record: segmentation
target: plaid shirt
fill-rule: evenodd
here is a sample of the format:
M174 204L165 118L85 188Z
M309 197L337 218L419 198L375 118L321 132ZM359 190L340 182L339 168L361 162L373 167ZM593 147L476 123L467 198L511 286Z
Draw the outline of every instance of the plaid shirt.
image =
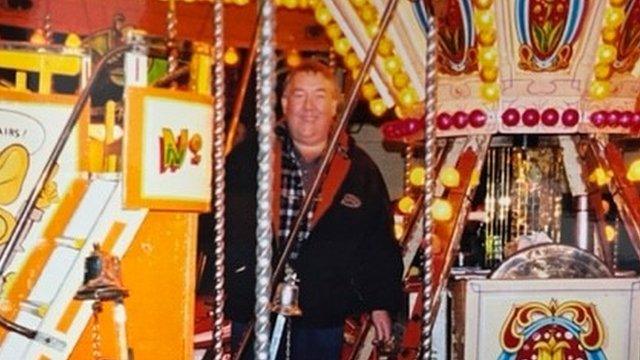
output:
M280 215L279 243L283 247L290 235L295 220L299 213L306 194L303 184L301 165L295 152L293 143L291 139L287 134L282 134L282 140L283 144L282 153ZM295 262L299 255L302 244L308 237L311 230L310 226L316 204L315 200L311 207L301 225L296 242L290 255L289 259Z

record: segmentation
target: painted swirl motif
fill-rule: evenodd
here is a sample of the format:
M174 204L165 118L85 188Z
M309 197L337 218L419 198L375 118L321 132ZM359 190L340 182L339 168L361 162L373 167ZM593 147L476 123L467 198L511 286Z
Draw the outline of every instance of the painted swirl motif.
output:
M616 59L613 64L614 69L619 72L627 72L633 69L634 65L640 57L640 20L640 0L627 0L625 7L625 19L619 31L620 37L617 46L618 50Z
M606 360L606 356L602 349L605 337L604 328L594 305L578 301L559 302L552 299L549 303L533 302L514 305L501 330L500 343L503 350L497 360L518 360L533 359L544 360L567 359Z
M573 50L572 45L580 32L588 0L516 0L515 16L518 39L520 46L519 52L520 60L519 65L522 69L532 71L554 71L563 69L569 66Z

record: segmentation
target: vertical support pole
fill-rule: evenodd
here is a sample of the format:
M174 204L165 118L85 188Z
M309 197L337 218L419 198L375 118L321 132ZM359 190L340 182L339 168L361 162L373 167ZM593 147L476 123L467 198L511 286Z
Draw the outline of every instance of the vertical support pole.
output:
M144 44L144 35L141 33L133 31L129 31L127 34L127 44L132 45L131 50L126 53L124 59L124 65L125 87L134 86L146 87L148 83L147 74L147 50Z
M271 293L271 286L270 281L271 275L272 245L271 210L272 196L273 168L272 150L274 142L273 136L273 129L275 121L274 107L275 73L275 49L274 44L275 22L275 10L273 0L258 1L258 9L262 20L259 24L259 44L257 64L257 103L258 153L257 225L256 232L257 243L256 254L256 269L255 340L254 344L255 358L259 360L266 360L268 356L270 329L270 312L269 305Z
M589 228L588 197L586 194L581 194L574 197L576 218L576 227L575 231L576 235L576 246L579 248L593 253L593 243L591 240Z
M224 64L223 13L224 7L223 0L216 0L213 6L214 54L214 134L214 200L215 222L215 273L214 316L213 336L214 356L215 360L223 360L223 341L222 337L224 300L224 266L225 204L225 158L224 153L225 133L225 109Z
M167 41L166 45L168 64L168 72L171 73L176 70L178 63L178 52L176 40L177 32L177 20L175 6L175 0L169 0L168 6L167 19Z
M436 55L437 50L435 21L432 14L427 14L427 21L426 81L425 134L425 178L424 191L425 195L424 204L424 251L423 280L423 310L422 347L422 359L427 360L431 359L432 345L432 338L433 272L433 240L434 222L431 212L434 199L436 171L435 166L436 139L435 130L436 104Z

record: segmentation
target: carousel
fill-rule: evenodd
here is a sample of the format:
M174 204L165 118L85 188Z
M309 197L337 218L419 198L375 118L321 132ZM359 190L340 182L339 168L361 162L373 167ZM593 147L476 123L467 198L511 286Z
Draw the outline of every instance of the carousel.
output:
M349 128L355 108L370 112L369 128L376 129L373 141L384 156L376 159L387 180L395 178L398 190L394 209L395 235L403 250L406 309L394 324L394 342L374 345L374 329L366 316L345 321L342 359L478 359L619 360L640 358L640 97L640 0L258 0L78 1L0 0L0 359L239 359L243 352L255 352L256 358L266 359L279 339L270 315L296 316L295 283L283 281L283 261L289 253L272 258L269 205L258 206L256 316L237 353L230 354L229 323L224 317L224 162L246 126L256 126L261 154L270 153L276 111L272 100L285 69L299 64L301 56L323 57L335 68L347 100L339 115L336 133ZM332 140L300 213L305 213L336 150L337 134ZM256 176L261 180L256 198L269 201L271 163L263 156ZM215 238L198 243L199 213L213 212ZM255 110L255 119L242 118L248 106ZM212 291L199 291L208 282Z

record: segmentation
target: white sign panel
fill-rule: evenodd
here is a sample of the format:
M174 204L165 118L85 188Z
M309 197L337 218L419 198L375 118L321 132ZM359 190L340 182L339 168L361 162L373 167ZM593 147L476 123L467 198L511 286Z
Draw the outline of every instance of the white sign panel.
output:
M207 211L211 197L212 101L210 97L183 92L159 89L131 88L127 94L127 116L125 126L125 206L188 211Z

